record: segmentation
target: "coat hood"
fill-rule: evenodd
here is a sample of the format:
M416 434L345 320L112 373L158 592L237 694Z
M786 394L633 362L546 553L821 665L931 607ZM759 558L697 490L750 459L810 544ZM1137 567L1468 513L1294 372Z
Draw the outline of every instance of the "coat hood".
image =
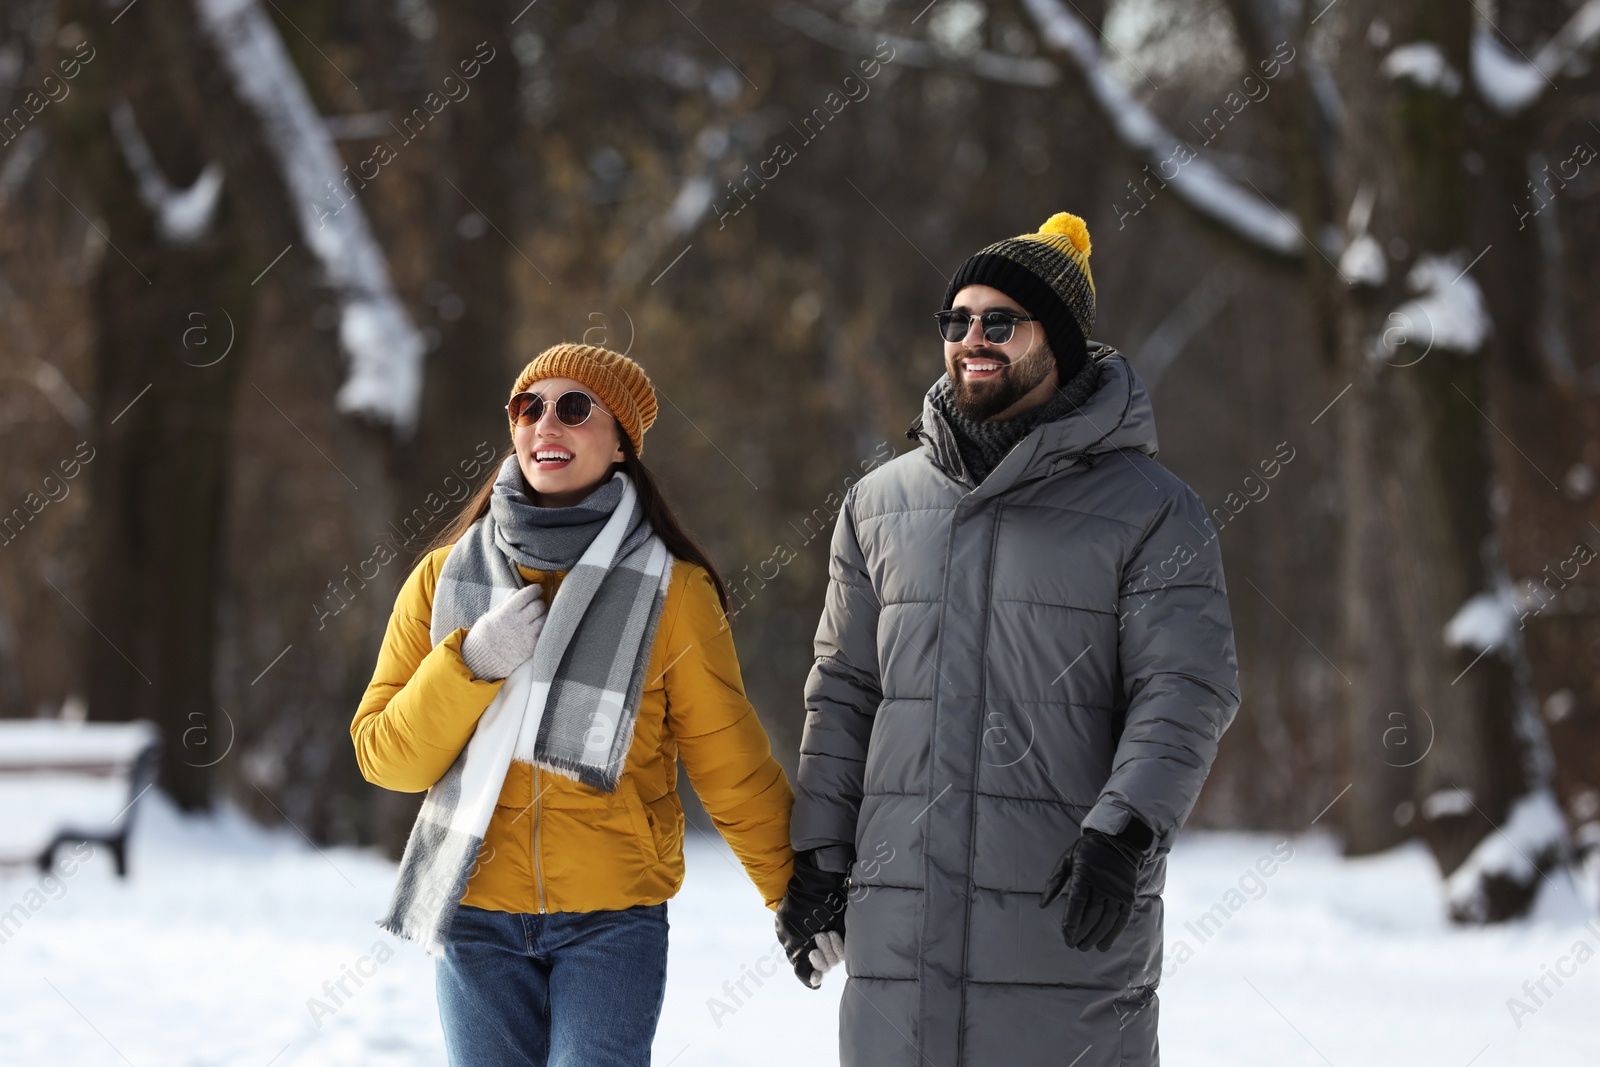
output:
M984 482L1002 482L997 488L1051 474L1076 460L1118 450L1136 450L1154 458L1158 444L1153 408L1144 384L1126 357L1110 345L1090 340L1087 354L1103 368L1100 386L1078 410L1067 416L1038 426L1014 448ZM955 445L954 431L933 403L932 397L945 378L941 375L924 396L923 409L907 431L907 437L926 444L930 461L952 478L971 484Z

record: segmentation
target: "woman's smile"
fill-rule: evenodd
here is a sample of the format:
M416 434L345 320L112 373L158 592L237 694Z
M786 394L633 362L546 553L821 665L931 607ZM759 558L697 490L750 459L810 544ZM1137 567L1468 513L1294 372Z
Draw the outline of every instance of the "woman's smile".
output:
M532 422L513 422L512 435L522 472L534 494L533 502L544 507L563 507L575 505L608 478L613 465L622 461L621 430L614 416L597 401L585 384L573 378L555 377L541 379L529 388L543 402L540 417ZM578 424L562 421L557 414L559 397L577 391L588 395L593 406Z
M542 471L551 471L563 469L575 458L575 454L569 449L559 446L539 446L534 451L535 469Z

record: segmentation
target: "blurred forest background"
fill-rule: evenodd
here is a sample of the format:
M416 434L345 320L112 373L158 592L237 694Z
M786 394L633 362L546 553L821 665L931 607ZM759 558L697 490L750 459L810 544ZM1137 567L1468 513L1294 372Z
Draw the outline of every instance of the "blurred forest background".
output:
M289 821L316 842L380 842L397 854L420 798L369 787L357 773L347 729L408 566L506 442L503 403L517 368L551 342L581 339L626 351L649 371L663 401L645 456L744 600L734 624L747 687L792 772L836 503L852 475L912 446L903 434L943 365L932 321L950 271L981 246L1067 209L1088 220L1099 308L1095 337L1126 352L1154 394L1164 460L1208 501L1225 557L1245 698L1191 826L1336 830L1351 855L1426 840L1460 922L1492 921L1524 912L1541 876L1563 865L1600 880L1600 578L1596 497L1600 431L1600 4L1593 0L933 0L452 0L6 0L0 31L0 715L155 720L165 733L161 786L191 810L228 796L266 822Z

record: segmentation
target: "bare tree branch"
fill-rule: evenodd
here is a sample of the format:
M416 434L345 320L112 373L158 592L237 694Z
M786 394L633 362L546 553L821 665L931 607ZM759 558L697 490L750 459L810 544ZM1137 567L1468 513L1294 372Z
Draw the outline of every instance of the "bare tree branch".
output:
M214 161L207 162L189 188L177 189L172 186L156 160L138 125L132 104L125 98L118 98L111 106L109 114L111 128L122 155L135 177L140 198L155 217L158 229L163 238L176 244L192 244L207 235L219 204L224 175L222 165Z
M253 0L194 0L201 26L214 44L241 100L255 112L284 179L303 240L320 261L330 285L340 294L340 342L350 359L346 377L336 400L340 411L390 423L402 437L409 437L417 425L426 344L393 288L384 252L371 231L352 186L356 181L340 163L337 150L272 22Z
M1048 46L1070 58L1082 74L1091 95L1124 145L1133 153L1156 168L1158 178L1172 188L1181 201L1257 249L1288 258L1301 258L1307 240L1289 215L1255 190L1241 187L1168 130L1124 86L1102 56L1094 30L1057 0L1023 0Z
M1060 81L1060 70L1047 59L1017 56L982 49L966 56L945 53L918 39L843 25L804 5L783 0L773 8L775 18L825 45L847 52L871 51L880 42L887 41L894 49L896 62L915 67L954 67L992 81L1029 87L1048 87Z
M1498 31L1482 17L1474 30L1471 53L1473 82L1480 96L1502 115L1515 116L1540 101L1551 90L1557 88L1559 77L1581 75L1582 60L1600 43L1600 0L1587 0L1547 42L1536 51L1530 62L1509 52L1497 37Z

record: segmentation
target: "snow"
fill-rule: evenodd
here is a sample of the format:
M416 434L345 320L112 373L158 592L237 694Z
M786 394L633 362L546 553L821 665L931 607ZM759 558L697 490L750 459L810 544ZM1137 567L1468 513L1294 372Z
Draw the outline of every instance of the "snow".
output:
M1449 62L1441 48L1433 42L1414 42L1394 48L1380 64L1380 73L1391 81L1408 80L1421 87L1433 89L1450 96L1457 95L1461 88L1461 78Z
M1338 270L1350 286L1362 285L1380 288L1387 280L1387 264L1385 256L1378 242L1370 234L1362 233L1346 247L1338 262Z
M54 840L58 832L69 827L86 832L111 833L118 824L116 819L129 803L131 790L127 778L88 778L81 775L39 774L22 779L10 776L0 777L0 810L8 814L0 824L0 859L21 862L39 856Z
M1555 79L1564 74L1580 76L1587 71L1591 58L1588 54L1600 41L1600 0L1587 0L1545 44L1538 48L1530 62L1512 54L1499 40L1500 31L1491 25L1482 9L1478 9L1480 18L1473 31L1472 50L1473 77L1479 92L1496 110L1505 115L1515 115L1534 103L1548 87L1556 88Z
M1421 806L1423 817L1428 820L1434 820L1448 816L1464 816L1474 810L1475 802L1471 791L1460 788L1453 788L1434 792L1424 799Z
M1513 625L1517 619L1516 600L1498 593L1484 592L1475 595L1461 606L1445 626L1445 643L1451 647L1466 647L1481 651L1506 648L1511 637Z
M1358 235L1367 233L1376 201L1376 187L1371 181L1362 180L1348 210L1346 224L1351 233Z
M415 945L394 941L373 924L392 887L396 866L367 848L313 850L294 829L261 830L228 805L213 817L181 817L163 794L151 791L134 829L128 881L117 881L104 854L46 882L18 871L0 875L0 1056L6 1063L182 1064L186 1067L299 1067L345 1063L389 1067L433 1066L445 1061L430 962ZM1161 1044L1169 1062L1190 1067L1254 1067L1266 1065L1468 1063L1489 1067L1574 1064L1595 1044L1593 1006L1600 994L1600 964L1570 967L1576 943L1600 948L1600 926L1561 873L1552 875L1528 920L1487 928L1455 928L1443 916L1440 879L1426 849L1414 844L1360 860L1342 860L1328 837L1203 832L1184 835L1170 859L1165 900L1167 955L1161 992ZM686 888L668 906L672 931L667 999L655 1047L656 1062L681 1067L827 1067L835 1062L841 976L836 971L814 992L794 981L772 935L772 920L724 845L691 831ZM1549 809L1514 814L1507 829L1520 841L1536 839ZM1554 968L1565 977L1538 994L1536 984Z
M337 150L275 28L255 0L195 0L203 29L216 45L240 98L256 112L283 176L304 241L322 265L328 283L338 292L341 306L340 340L348 359L347 375L335 401L340 411L390 423L402 437L415 430L422 390L422 364L427 344L393 289L383 251L373 236L353 190L362 180L342 167Z
M209 160L189 188L179 191L171 191L159 201L158 223L164 236L177 243L192 242L203 236L209 226L220 197L224 173L220 164Z
M0 164L0 206L4 206L20 187L47 146L48 137L41 126L31 125L12 142L13 146Z
M1048 45L1070 56L1083 73L1090 90L1124 144L1156 166L1160 178L1197 209L1251 241L1277 253L1291 256L1300 254L1306 242L1289 216L1252 189L1247 191L1204 158L1192 158L1178 166L1173 176L1162 171L1158 164L1172 157L1180 140L1162 126L1152 113L1129 92L1102 56L1095 32L1079 17L1056 0L1024 0Z
M131 772L134 761L159 735L151 722L91 723L45 720L0 720L0 830L0 861L26 862L41 854L62 829L111 834L120 826L131 797Z
M1495 110L1504 115L1515 115L1527 107L1541 95L1547 84L1538 69L1515 56L1501 44L1494 30L1481 26L1474 30L1471 44L1472 74L1479 93Z
M219 203L224 174L221 164L214 161L207 162L190 186L182 191L172 187L154 157L139 127L131 104L124 99L113 104L109 113L113 132L123 156L135 177L139 198L156 217L158 231L165 240L177 245L192 245L206 235Z
M123 723L75 723L54 719L0 720L0 770L46 764L57 765L132 761L157 735L155 724L142 720Z
M1559 57L1561 67L1573 73L1579 72L1587 58L1581 53L1594 49L1600 42L1600 0L1588 0L1568 21L1542 52L1548 50L1551 54L1549 62L1553 63Z
M983 43L983 28L987 14L983 5L973 0L951 0L936 9L927 24L928 37L941 49L956 55L964 55L977 51Z
M1336 81L1325 63L1314 54L1307 57L1307 65L1310 72L1309 82L1322 117L1328 126L1335 128L1343 125L1345 118L1345 109Z
M1406 278L1408 288L1418 295L1395 308L1388 316L1389 326L1382 335L1381 348L1391 355L1402 345L1414 341L1423 341L1427 350L1436 347L1471 354L1479 349L1489 333L1490 321L1485 300L1477 283L1466 271L1468 262L1464 253L1457 251L1445 256L1422 255Z
M667 213L666 224L675 234L684 234L694 229L709 208L714 198L714 187L710 178L704 175L694 175L685 180Z
M1537 876L1535 861L1560 851L1566 838L1565 823L1557 801L1550 789L1540 789L1517 800L1499 831L1483 838L1447 882L1447 895L1462 915L1481 916L1486 913L1487 903L1481 898L1485 876L1499 875L1523 884Z

